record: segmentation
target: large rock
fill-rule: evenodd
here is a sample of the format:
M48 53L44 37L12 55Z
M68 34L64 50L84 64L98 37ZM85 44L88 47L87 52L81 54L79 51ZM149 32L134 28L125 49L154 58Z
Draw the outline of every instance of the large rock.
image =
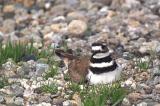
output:
M87 23L85 21L79 20L74 20L70 22L68 26L68 30L71 35L70 36L78 37L82 37L84 32L87 30Z

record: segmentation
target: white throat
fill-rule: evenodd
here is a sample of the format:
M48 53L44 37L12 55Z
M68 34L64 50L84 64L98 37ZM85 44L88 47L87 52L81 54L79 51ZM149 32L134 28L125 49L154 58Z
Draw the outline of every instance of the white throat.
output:
M106 57L110 55L110 52L106 52L104 53L98 53L94 55L93 54L93 58L98 59Z
M92 51L101 51L102 49L102 47L100 46L92 46Z

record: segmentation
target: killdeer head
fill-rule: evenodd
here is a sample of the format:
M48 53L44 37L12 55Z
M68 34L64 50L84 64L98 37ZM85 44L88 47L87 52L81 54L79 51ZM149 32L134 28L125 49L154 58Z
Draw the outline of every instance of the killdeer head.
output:
M93 43L91 47L92 56L79 56L79 57L72 54L71 52L69 53L63 52L65 51L56 50L56 54L63 58L64 62L68 68L68 73L72 81L79 82L86 79L88 80L90 84L108 83L110 83L116 80L120 77L121 70L120 66L116 63L116 61L112 59L111 54L112 51L110 51L105 43Z

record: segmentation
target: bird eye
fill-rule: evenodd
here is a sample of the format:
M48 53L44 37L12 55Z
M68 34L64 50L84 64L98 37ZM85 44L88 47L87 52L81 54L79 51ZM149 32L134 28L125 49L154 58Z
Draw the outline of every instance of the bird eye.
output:
M105 49L106 47L106 45L102 45L102 49Z

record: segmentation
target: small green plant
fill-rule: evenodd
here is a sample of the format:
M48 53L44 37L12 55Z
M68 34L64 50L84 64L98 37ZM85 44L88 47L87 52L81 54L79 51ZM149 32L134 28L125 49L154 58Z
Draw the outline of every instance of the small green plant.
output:
M10 42L8 42L8 43L4 45L1 43L0 44L0 66L7 61L8 58L12 58L13 60L13 61L17 62L21 61L23 56L30 55L35 55L38 59L44 57L46 57L50 54L46 51L48 50L42 50L40 53L38 49L33 46L33 42L30 43L30 45L27 45L19 43L14 43L14 44Z
M0 89L3 88L3 87L8 85L8 82L6 78L1 77L0 80Z
M86 106L104 106L109 105L113 106L117 106L122 100L126 94L126 92L123 87L122 89L119 83L117 83L110 85L95 85L91 86L87 85L83 85L83 89L81 88L79 84L75 83L71 83L69 86L69 90L70 88L73 92L77 92L79 93L82 100L83 105Z
M138 59L136 62L136 64L140 70L147 70L148 69L150 65L150 61L142 61L142 59Z
M115 85L110 86L112 85L104 85L92 86L90 89L90 90L86 90L86 92L85 92L87 95L85 96L82 95L81 97L85 97L82 100L84 104L84 106L98 106L113 105L111 106L115 105L115 106L124 98L125 94L125 90L122 88L121 88L119 84L113 84ZM87 94L88 91L90 92Z
M45 73L44 78L47 79L51 77L54 77L58 72L58 67L59 69L58 65L59 67L59 62L57 61L55 61L54 57L48 57L48 63L50 67L48 71Z
M44 76L45 79L47 79L51 77L53 77L57 74L58 68L58 66L51 66L49 70L49 71L46 72Z
M54 94L57 93L58 89L56 85L54 84L47 84L49 85L44 85L39 88L43 91L42 92Z
M80 92L81 90L80 85L77 83L71 82L69 85L69 89L70 89L74 92Z
M65 74L64 75L64 80L66 81L70 81L72 79L70 78L68 73L67 73Z
M33 46L27 46L19 43L17 44L18 43L13 44L10 42L6 44L4 48L2 44L0 44L0 52L1 50L0 55L0 65L1 65L6 62L8 58L11 58L16 62L20 61L23 55L24 56L26 54L30 54L34 52L35 49L33 49Z

